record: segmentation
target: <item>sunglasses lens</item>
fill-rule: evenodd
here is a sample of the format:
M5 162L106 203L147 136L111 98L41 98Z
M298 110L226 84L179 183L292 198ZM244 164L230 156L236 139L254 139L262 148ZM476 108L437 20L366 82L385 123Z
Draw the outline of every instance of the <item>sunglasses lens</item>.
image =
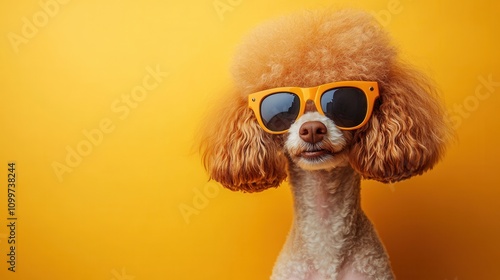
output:
M353 87L339 87L341 88L336 88L325 91L321 97L321 106L325 115L334 121L337 126L348 128L354 127L360 125L366 117L367 111L367 98L364 92L360 89Z
M261 118L264 124L269 130L277 132L282 131L289 129L292 124L296 120L300 110L300 100L298 96L292 93L284 92L272 94L263 99L260 106Z

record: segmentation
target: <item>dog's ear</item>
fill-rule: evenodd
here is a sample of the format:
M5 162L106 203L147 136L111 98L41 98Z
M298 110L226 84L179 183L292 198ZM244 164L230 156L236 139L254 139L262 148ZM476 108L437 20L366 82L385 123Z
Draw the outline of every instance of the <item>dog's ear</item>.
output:
M374 179L385 183L403 180L415 175L419 175L432 168L443 155L446 143L450 135L444 112L434 87L428 78L418 71L407 65L400 62L394 62L386 79L379 82L380 90L380 96L379 101L368 124L355 133L353 146L351 147L350 158L351 165L366 179Z
M225 187L234 191L259 192L271 187L277 187L287 177L286 170L287 161L281 150L277 139L261 129L252 111L248 107L247 100L242 95L234 94L222 102L221 108L214 110L215 114L206 120L206 125L201 139L200 148L204 165L212 179L220 183Z

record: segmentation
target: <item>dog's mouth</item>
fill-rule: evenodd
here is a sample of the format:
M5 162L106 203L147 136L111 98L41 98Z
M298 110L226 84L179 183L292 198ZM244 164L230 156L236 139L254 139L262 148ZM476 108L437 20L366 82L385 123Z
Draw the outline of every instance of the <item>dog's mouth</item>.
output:
M323 149L318 149L316 150L310 150L301 152L300 155L303 158L310 159L314 159L322 157L326 155L331 155L335 154L330 151Z
M310 149L300 152L299 157L311 161L316 161L335 156L336 152L330 151L332 150L317 148L319 149Z
M292 158L295 163L300 167L305 170L316 170L332 168L338 166L342 164L346 161L345 153L345 149L342 147L337 147L341 149L336 149L333 147L326 147L323 145L311 145L308 147L302 147L302 149L293 154Z

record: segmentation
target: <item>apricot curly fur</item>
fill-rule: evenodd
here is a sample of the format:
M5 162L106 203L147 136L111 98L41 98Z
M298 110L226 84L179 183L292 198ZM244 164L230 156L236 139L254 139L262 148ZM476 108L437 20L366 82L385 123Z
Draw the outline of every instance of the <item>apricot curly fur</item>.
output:
M263 131L258 124L253 113L247 107L247 101L238 96L230 96L226 101L222 102L223 107L219 109L214 117L208 119L201 143L202 157L203 162L211 178L217 181L227 188L247 192L257 192L272 187L277 187L286 177L286 167L287 163L279 145L271 136Z
M229 189L250 192L278 186L286 177L286 159L283 155L280 138L266 134L260 128L247 104L248 94L264 89L285 86L295 86L308 87L336 81L355 80L378 81L380 89L380 100L368 124L354 133L350 149L350 165L365 178L386 182L399 181L422 173L431 168L443 155L449 132L444 119L443 109L432 82L417 70L401 61L396 48L391 43L388 35L368 13L350 10L335 11L307 11L290 16L282 17L256 28L239 47L233 62L232 71L235 85L223 108L209 122L213 128L206 130L201 146L204 163L211 177Z
M450 133L444 118L444 111L440 104L439 99L431 81L425 76L400 61L391 66L388 79L379 81L381 92L381 99L379 108L375 111L368 125L357 131L351 151L350 160L351 165L366 179L373 179L383 182L393 182L403 180L415 175L419 175L433 167L443 156Z

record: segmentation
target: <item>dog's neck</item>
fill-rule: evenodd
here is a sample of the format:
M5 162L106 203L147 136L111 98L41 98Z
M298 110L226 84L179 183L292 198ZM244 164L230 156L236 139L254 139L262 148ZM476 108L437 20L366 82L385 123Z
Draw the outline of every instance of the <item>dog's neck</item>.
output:
M313 262L324 260L331 260L336 263L330 263L329 266L337 271L329 273L336 273L348 260L344 259L358 234L360 225L364 224L366 217L360 207L360 176L349 166L338 167L331 170L306 171L290 163L290 182L294 200L294 221L288 242L296 248L301 248L302 255L307 257L312 266L316 267L320 265Z
M291 165L290 172L290 183L294 199L295 217L295 222L299 223L316 221L315 226L339 226L348 227L354 223L353 219L356 214L361 211L360 202L360 176L349 166L338 167L330 170L324 170L310 171L301 169L295 165Z
M340 166L330 170L309 171L301 169L290 160L289 165L289 178L294 200L294 206L295 210L293 224L286 242L274 268L272 279L334 279L338 280L353 279L374 279L375 273L381 277L376 279L393 279L388 258L370 222L362 210L360 203L360 175L353 170L350 165Z

